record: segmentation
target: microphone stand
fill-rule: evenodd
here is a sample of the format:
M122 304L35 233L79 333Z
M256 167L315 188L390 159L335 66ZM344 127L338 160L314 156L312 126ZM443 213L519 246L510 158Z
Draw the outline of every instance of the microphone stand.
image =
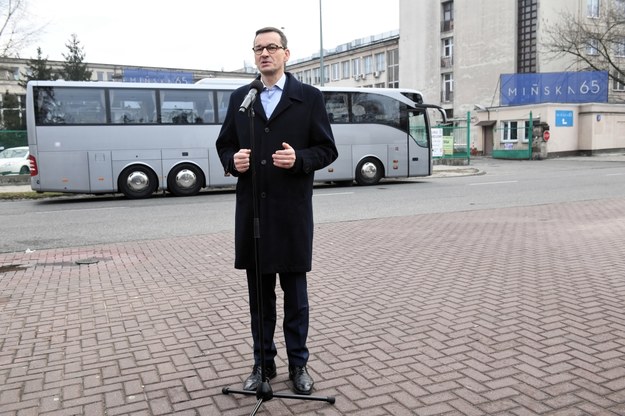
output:
M255 150L255 139L254 122L255 114L252 101L248 108L248 114L250 130L251 147L251 163L253 206L254 222L253 226L254 238L255 283L257 288L258 328L258 335L260 346L260 361L262 380L256 391L240 390L224 387L221 392L226 395L230 394L255 395L257 399L257 404L249 416L255 416L263 403L270 400L275 397L279 398L309 400L312 401L324 401L334 405L336 398L329 396L318 396L302 395L286 393L274 393L266 376L266 365L264 343L264 336L263 297L261 281L262 277L261 267L260 226L259 203L257 185L256 167L253 159L256 155Z

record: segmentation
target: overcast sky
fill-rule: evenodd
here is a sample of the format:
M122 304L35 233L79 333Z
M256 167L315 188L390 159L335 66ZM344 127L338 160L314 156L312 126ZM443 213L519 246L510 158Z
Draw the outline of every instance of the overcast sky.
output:
M86 62L157 67L232 71L242 68L245 62L253 63L252 43L256 29L266 26L275 26L283 29L288 37L292 60L309 57L319 52L319 0L188 0L184 1L146 0L28 0L28 8L32 23L46 26L28 50L21 52L21 58L28 59L36 57L36 48L40 45L44 57L53 60L63 60L62 54L67 54L66 44L75 32L84 50ZM356 39L399 29L399 0L322 0L323 42L324 49L330 49Z

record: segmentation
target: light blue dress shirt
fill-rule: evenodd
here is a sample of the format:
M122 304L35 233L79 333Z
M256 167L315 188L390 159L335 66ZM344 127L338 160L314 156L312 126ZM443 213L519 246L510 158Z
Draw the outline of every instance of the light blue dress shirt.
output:
M275 85L269 89L265 87L260 95L261 101L266 115L269 120L273 112L277 106L281 98L282 94L286 81L286 76L287 75L283 74L279 81Z

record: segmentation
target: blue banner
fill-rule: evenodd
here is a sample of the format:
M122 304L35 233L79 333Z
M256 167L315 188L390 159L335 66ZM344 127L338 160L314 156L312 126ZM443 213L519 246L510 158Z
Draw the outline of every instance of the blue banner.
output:
M589 71L583 72L543 73L519 74L502 74L500 78L500 106L510 106L545 103L587 103L591 102L606 103L608 99L608 92L609 84L607 71Z
M168 83L189 84L193 83L193 72L173 71L151 70L131 68L123 68L123 82L129 82L146 83L150 82L155 83Z

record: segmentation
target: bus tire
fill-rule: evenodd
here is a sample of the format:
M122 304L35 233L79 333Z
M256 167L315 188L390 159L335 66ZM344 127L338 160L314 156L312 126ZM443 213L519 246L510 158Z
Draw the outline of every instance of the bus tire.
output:
M378 159L371 157L367 157L359 162L356 169L355 174L355 179L358 185L375 185L380 181L384 174L384 169L381 163Z
M136 165L125 168L120 175L118 181L118 185L119 191L123 193L128 199L139 199L151 196L158 189L158 179L156 175L149 167L141 165Z
M202 170L198 167L192 164L184 163L173 168L168 174L167 181L168 190L175 196L190 196L197 195L204 184L205 179Z

